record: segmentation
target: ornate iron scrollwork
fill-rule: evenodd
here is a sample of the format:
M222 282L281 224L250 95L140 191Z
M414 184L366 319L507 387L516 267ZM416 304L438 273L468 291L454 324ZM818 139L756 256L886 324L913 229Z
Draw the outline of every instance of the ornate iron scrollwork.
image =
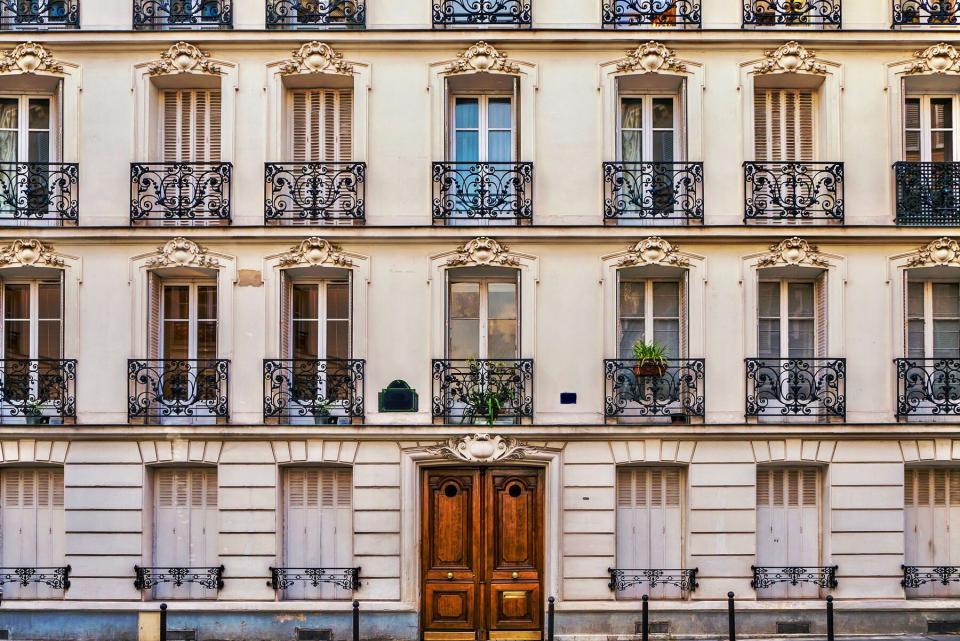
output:
M903 575L901 585L906 588L918 588L923 585L929 583L938 583L945 586L954 583L960 583L960 567L950 566L912 566L902 565Z
M440 27L451 25L513 25L523 27L531 27L532 21L531 4L529 0L435 0L433 7L433 26Z
M960 359L940 358L904 358L894 360L897 378L897 415L898 419L910 416L953 416L960 415Z
M653 26L658 27L689 28L701 28L701 13L700 0L603 0L602 9L602 22L604 26L616 28Z
M842 223L844 219L843 182L843 163L771 162L745 162L744 167L746 185L745 222L760 220L764 222L794 222L810 220L819 220Z
M155 421L173 417L196 418L202 417L227 418L229 411L228 396L229 360L182 359L158 359L154 360L128 360L128 382L129 386L128 415L131 420Z
M298 582L302 582L316 588L325 583L335 585L343 589L357 591L361 584L359 579L361 568L286 568L270 567L271 579L268 583L274 590L284 589L293 585Z
M773 414L815 417L845 417L845 359L825 359L814 358L810 359L746 359L747 393L745 414L749 417Z
M604 219L608 221L619 220L636 220L647 221L678 220L690 222L702 222L704 215L703 180L703 163L673 162L604 162L603 169L605 194Z
M434 360L432 366L433 392L433 418L450 423L474 424L485 420L488 406L487 399L495 398L497 407L496 419L515 422L533 415L532 383L533 377L533 359L507 360L483 359L478 360Z
M54 589L65 590L70 588L69 575L71 571L71 565L63 567L6 567L0 568L0 586L8 584L16 584L25 588L31 584L42 584Z
M67 423L76 419L76 375L77 361L72 359L63 360L51 359L1 359L0 364L0 422L22 422L46 425L53 418Z
M960 7L958 3L945 0L893 0L893 27L908 26L933 25L955 25L960 23Z
M65 29L80 29L80 0L0 0L0 30L25 31L40 29L44 30Z
M797 586L801 583L809 583L825 589L832 589L838 586L837 575L838 566L807 567L794 566L790 567L767 567L751 566L753 577L750 585L755 589L764 589L779 583L787 583L793 586Z
M15 221L19 225L28 225L32 222L56 222L60 224L77 224L79 215L78 195L79 191L79 165L75 163L52 163L19 162L15 163L0 163L0 221Z
M264 360L264 417L286 420L296 417L310 417L318 420L327 419L335 423L338 417L359 418L364 417L364 373L365 361L361 359L299 359L295 360Z
M137 590L144 590L152 588L160 584L171 584L176 587L180 587L186 584L196 584L208 590L221 590L224 586L223 576L225 568L221 565L217 567L201 568L171 567L144 567L135 565L135 571L136 577L134 585Z
M839 29L841 25L841 0L745 0L743 7L743 25L748 26L785 26L789 28L806 27L829 27Z
M230 191L232 176L232 163L152 163L152 164L131 164L131 205L130 216L131 224L140 222L155 223L214 222L229 223L231 218Z
M604 363L605 397L604 408L607 419L638 417L703 417L705 413L705 361L701 359L668 359L661 373L645 374L637 369L634 361L605 359Z
M631 569L609 568L610 580L608 586L615 591L622 591L634 585L648 584L651 589L661 585L668 585L676 587L685 592L695 591L698 586L697 578L698 568L686 569Z
M943 226L952 226L960 224L960 162L898 162L894 164L896 188L896 225Z
M165 29L230 29L233 23L232 0L134 0L133 17L133 28L140 30Z
M364 222L364 193L365 163L356 162L344 163L270 163L266 165L266 185L265 222L270 223L319 223L347 221Z
M438 162L433 164L433 217L435 224L450 221L484 224L500 221L518 224L532 222L532 194L533 164L528 162L489 162L470 163Z
M287 29L302 29L321 28L333 26L352 27L365 27L366 11L365 0L268 0L266 10L266 24L268 28Z

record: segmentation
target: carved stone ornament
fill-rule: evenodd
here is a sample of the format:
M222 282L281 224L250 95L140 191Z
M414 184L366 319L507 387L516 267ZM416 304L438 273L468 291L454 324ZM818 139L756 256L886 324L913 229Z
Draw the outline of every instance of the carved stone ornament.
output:
M618 265L623 267L632 266L639 266L651 264L676 266L681 267L689 266L689 261L678 253L677 248L665 240L659 237L650 237L638 242L630 249L628 254L619 260Z
M509 249L495 240L487 237L479 237L469 241L457 249L457 255L450 257L447 261L447 266L463 266L474 265L483 266L488 265L495 266L516 267L520 265L519 259L509 253Z
M446 441L435 446L428 446L422 449L429 454L447 459L477 463L512 460L521 460L536 452L536 449L514 438L484 433L477 433L472 435L451 438Z
M480 41L458 55L458 59L448 66L447 73L459 73L496 71L506 73L519 73L519 65L507 58L506 54L498 51L493 45Z
M161 75L191 73L220 74L220 68L210 61L208 54L191 44L181 41L171 46L166 52L162 54L160 60L151 63L148 69L150 75Z
M332 244L326 240L318 237L310 237L291 249L291 251L280 258L280 266L307 265L317 266L326 265L348 267L352 265L352 261L342 253L340 247Z
M158 248L158 255L147 261L147 268L181 267L185 266L207 268L218 268L220 264L217 258L207 255L207 249L188 239L182 237L178 237L169 241L164 245Z
M908 267L938 266L960 266L960 244L955 240L945 237L943 237L928 244L920 248L916 254L911 257L908 263Z
M0 249L0 265L9 265L63 267L65 263L64 259L53 252L53 248L36 239L29 239L25 240L16 240L11 244Z
M754 70L755 74L779 73L789 73L802 72L823 75L827 74L826 66L817 62L814 51L808 50L796 41L791 41L774 50L764 51L766 60L756 65Z
M661 70L669 70L679 72L686 72L686 65L679 60L670 49L663 45L652 40L627 53L627 58L617 63L617 71L625 72L654 73Z
M13 49L4 51L0 55L0 72L9 73L23 73L30 74L40 71L59 73L63 73L63 65L52 57L43 46L32 42L27 42L17 46Z
M283 64L280 68L280 74L285 75L330 71L337 74L350 75L353 71L353 66L343 60L343 55L325 43L314 41L302 46L292 54L292 58Z
M798 237L793 237L770 245L768 254L762 257L758 263L758 267L765 267L781 265L805 265L825 268L829 267L829 263L819 252L819 248Z
M908 74L929 73L943 74L948 73L960 73L960 54L954 46L941 42L925 49L916 51L913 55L915 59L907 72Z

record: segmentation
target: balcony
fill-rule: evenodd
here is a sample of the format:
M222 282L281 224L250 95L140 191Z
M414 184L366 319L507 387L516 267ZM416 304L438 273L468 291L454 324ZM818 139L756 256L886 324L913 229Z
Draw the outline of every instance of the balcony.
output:
M69 576L71 571L71 565L57 567L0 567L0 598L15 599L33 599L51 596L52 591L64 592L70 588Z
M605 359L604 364L604 378L605 390L604 413L605 419L610 422L628 422L667 421L673 423L687 423L694 418L703 418L705 413L705 361L701 359L669 359L663 367L657 365L638 367L636 361Z
M635 569L607 568L611 578L608 586L612 591L622 592L636 585L646 585L651 590L663 586L670 586L683 593L695 591L699 586L697 580L698 568L686 569L669 569L651 568Z
M0 0L0 31L44 31L80 29L80 0Z
M532 198L533 164L528 162L479 162L475 163L435 162L433 166L433 224L460 225L516 225L532 222Z
M172 587L180 587L190 584L195 584L204 590L215 591L223 590L225 566L192 568L184 567L146 567L134 565L135 575L134 587L139 591L147 590L163 584L168 584Z
M674 29L699 29L701 25L701 15L700 0L602 0L602 23L604 28L627 28L660 27Z
M267 0L266 11L266 25L268 29L287 30L312 30L334 28L364 28L366 17L365 0Z
M797 586L802 583L811 584L824 589L833 589L838 587L837 574L838 566L810 566L806 567L790 566L765 567L751 566L753 577L750 585L756 590L763 590L782 583Z
M501 27L530 27L532 23L531 0L433 0L433 28L476 26Z
M160 162L148 164L131 164L131 203L130 216L131 224L166 225L192 225L229 224L231 219L230 202L232 163L193 163Z
M900 585L909 590L914 590L927 584L931 584L949 587L953 584L960 584L960 567L954 566L918 566L902 565L903 577Z
M74 423L76 418L76 375L77 361L70 359L1 359L0 364L0 424L57 425Z
M297 360L264 360L264 420L287 424L350 424L355 421L362 422L364 415L364 373L365 361L358 359L332 359L312 360L301 359Z
M845 359L813 358L809 359L746 359L747 398L745 416L757 418L775 416L783 419L798 418L824 419L845 417Z
M844 168L843 163L773 162L745 162L744 169L746 186L745 223L790 223L817 222L842 224L844 220L843 183Z
M703 190L703 163L629 162L604 162L603 166L604 188L604 222L609 223L636 224L673 224L702 223L704 215Z
M952 226L960 224L960 162L896 162L894 166L896 186L896 224L915 226Z
M76 225L79 217L78 195L79 191L79 166L74 163L47 163L19 162L15 163L0 163L0 226L49 226Z
M179 30L232 29L233 23L232 0L133 0L133 29L138 30Z
M226 421L229 416L228 389L229 373L229 360L200 359L180 360L170 359L128 360L128 418L131 423L138 422L145 424L208 424Z
M745 28L779 27L789 29L808 28L841 29L841 0L744 0L742 21Z
M893 0L893 28L917 26L956 26L960 21L960 3L950 0Z
M432 415L434 420L448 424L517 424L533 416L533 359L508 360L498 359L479 360L432 360Z
M307 163L267 163L265 173L265 224L360 224L364 223L365 173L366 163L311 162Z
M906 419L912 416L942 417L960 416L960 359L946 358L903 358L894 360L897 379L897 400L896 415L898 420Z
M316 567L302 568L270 567L271 578L269 584L273 590L284 590L299 583L316 588L324 584L330 584L345 590L356 591L361 587L360 577L361 567L345 568L320 568Z

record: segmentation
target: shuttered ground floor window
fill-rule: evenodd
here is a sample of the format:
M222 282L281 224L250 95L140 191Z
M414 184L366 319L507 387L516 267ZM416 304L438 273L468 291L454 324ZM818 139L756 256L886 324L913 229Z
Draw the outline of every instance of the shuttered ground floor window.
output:
M906 468L904 482L905 530L904 564L908 566L960 566L960 468ZM907 595L913 597L960 597L960 584L952 583L946 586L932 581L917 588L907 589Z
M25 567L63 567L65 563L64 508L64 479L62 469L46 468L5 469L0 476L2 503L0 518L2 522L2 566L10 568ZM53 589L42 584L31 584L25 587L14 584L3 585L3 599L62 598L62 591Z

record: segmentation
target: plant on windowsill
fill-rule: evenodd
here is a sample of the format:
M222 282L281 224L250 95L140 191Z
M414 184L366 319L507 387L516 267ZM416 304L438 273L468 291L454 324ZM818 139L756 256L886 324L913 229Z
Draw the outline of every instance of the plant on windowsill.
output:
M28 425L44 425L49 424L49 417L43 415L43 408L44 404L39 400L28 400L24 405L23 413Z
M504 407L515 398L512 377L509 367L499 363L487 363L485 369L475 362L469 364L471 382L474 388L466 394L465 400L468 406L464 412L463 423L476 423L478 419L482 419L490 427L497 422Z
M314 406L312 411L316 425L323 425L336 424L338 419L330 414L330 409L334 402L326 398L319 398L314 402Z
M667 368L667 347L654 342L648 343L644 341L638 341L633 345L633 350L635 363L633 368L634 374L638 377L661 377L665 375Z

